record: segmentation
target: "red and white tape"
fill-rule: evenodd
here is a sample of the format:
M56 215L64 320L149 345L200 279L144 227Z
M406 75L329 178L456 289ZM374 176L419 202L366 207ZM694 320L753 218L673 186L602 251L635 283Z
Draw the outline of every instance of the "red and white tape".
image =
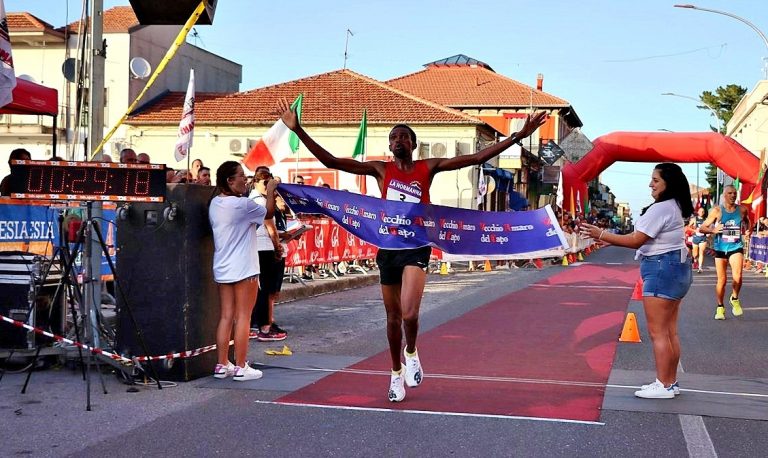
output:
M192 350L155 356L142 356L131 359L124 356L109 352L99 348L89 346L46 331L40 328L34 327L22 322L12 319L0 314L0 319L17 327L24 328L34 332L51 338L56 341L65 343L79 347L94 354L98 354L106 356L112 359L126 363L153 361L190 358L217 349L217 344L210 345ZM233 339L229 343L230 346L234 344Z
M7 317L3 315L0 315L0 319L15 326L27 329L41 335L49 337L57 341L67 343L78 347L91 353L103 355L115 360L128 363L133 363L131 359L97 348L86 345L49 332L39 328L31 326L27 324Z

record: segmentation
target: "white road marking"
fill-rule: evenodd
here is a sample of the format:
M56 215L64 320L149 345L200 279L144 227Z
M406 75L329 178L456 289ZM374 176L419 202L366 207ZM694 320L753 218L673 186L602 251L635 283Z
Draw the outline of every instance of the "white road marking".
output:
M712 441L701 416L693 415L678 415L686 445L690 457L705 458L715 458L718 456L716 452Z
M562 423L570 423L601 426L606 425L600 422L566 419L531 417L507 415L485 414L462 413L456 412L414 410L408 409L393 409L362 407L348 406L334 406L313 404L267 401L262 401L258 400L254 403L263 404L269 404L285 406L291 406L326 409L381 412L385 412L411 414L436 415L465 417L488 418L511 420L536 421Z

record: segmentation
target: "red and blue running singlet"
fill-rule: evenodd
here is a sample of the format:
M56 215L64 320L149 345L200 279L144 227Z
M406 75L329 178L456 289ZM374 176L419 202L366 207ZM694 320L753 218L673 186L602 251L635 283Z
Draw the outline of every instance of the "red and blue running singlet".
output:
M430 184L430 173L426 161L416 160L413 169L409 174L398 169L395 162L390 162L386 163L385 173L381 191L382 199L416 203L431 203L429 191Z

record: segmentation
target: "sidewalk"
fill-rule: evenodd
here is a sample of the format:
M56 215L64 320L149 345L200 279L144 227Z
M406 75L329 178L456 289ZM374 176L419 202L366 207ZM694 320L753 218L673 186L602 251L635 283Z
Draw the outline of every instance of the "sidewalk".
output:
M284 281L278 304L298 300L309 297L377 284L379 281L379 274L378 270L370 270L367 274L353 273L348 273L337 278L330 276L326 278L320 278L316 275L314 280L303 280L303 282L289 282L287 277Z

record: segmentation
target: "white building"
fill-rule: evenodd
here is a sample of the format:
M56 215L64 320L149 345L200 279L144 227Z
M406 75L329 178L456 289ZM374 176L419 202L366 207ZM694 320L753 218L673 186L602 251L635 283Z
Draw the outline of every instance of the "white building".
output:
M735 108L733 114L726 127L726 134L736 140L758 157L768 148L768 80L760 80L750 92L746 94Z
M85 123L76 121L77 87L65 79L62 68L67 57L77 58L80 21L58 28L26 12L17 13L9 12L7 16L17 77L26 78L59 91L59 144L56 151L59 156L81 160L84 156L82 144L85 134ZM104 38L106 42L104 130L105 134L119 121L128 107L144 87L147 80L134 77L128 67L133 58L144 58L154 70L159 64L182 26L140 25L130 5L110 8L104 12ZM186 42L157 79L152 87L140 102L140 106L169 91L186 91L190 68L195 68L196 92L237 92L242 78L242 66ZM51 118L25 115L5 115L0 118L0 149L6 154L15 148L22 147L31 151L33 159L44 159L52 156ZM121 125L103 151L115 158L121 148L132 145L132 140L126 137L126 127ZM8 166L5 160L0 160L0 176L8 172ZM71 144L79 138L78 147Z

